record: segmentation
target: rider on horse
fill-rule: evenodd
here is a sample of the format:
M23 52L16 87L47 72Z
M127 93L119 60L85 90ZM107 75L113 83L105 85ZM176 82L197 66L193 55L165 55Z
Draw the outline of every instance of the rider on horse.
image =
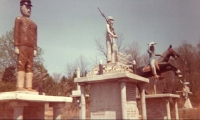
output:
M154 76L154 78L158 78L161 76L158 76L156 72L156 67L159 71L160 69L158 63L157 59L156 61L156 56L162 56L159 54L155 54L155 50L154 45L158 43L152 42L151 42L147 45L149 45L148 54L149 52L149 62L151 63L149 63L151 67L151 70Z

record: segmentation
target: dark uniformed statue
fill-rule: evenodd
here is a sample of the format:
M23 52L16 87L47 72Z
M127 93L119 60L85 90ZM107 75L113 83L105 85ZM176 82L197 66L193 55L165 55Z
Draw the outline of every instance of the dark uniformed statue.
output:
M18 17L15 19L14 34L14 41L15 51L18 56L17 63L17 90L22 90L36 91L32 89L33 67L33 59L37 54L37 25L29 18L31 14L31 6L32 8L31 1L29 0L21 0L20 3L20 9L22 16ZM25 82L25 87L24 85Z

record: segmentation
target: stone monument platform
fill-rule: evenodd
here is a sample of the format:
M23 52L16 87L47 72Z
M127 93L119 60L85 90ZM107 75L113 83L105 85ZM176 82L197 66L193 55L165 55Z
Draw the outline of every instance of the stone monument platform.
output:
M71 97L53 96L42 95L38 95L38 92L20 91L15 91L11 92L4 92L0 93L0 119L14 119L18 120L25 119L45 119L44 116L45 110L44 112L45 103L49 103L49 107L53 107L53 119L61 119L61 108L68 102L72 102L72 98Z
M174 94L150 94L152 95L147 95L145 96L146 100L147 119L166 119L168 120L173 118L172 117L172 113L169 111L174 111L175 113L173 115L175 115L175 118L172 119L175 119L179 119L178 109L177 100L178 99L180 98L180 95ZM170 108L174 108L174 110L170 110ZM138 104L140 104L140 102L138 99ZM141 108L140 110L140 115L141 113Z
M90 99L90 112L91 118L89 119L139 119L139 114L137 105L136 100L136 85L139 84L144 84L149 82L149 79L145 78L142 77L132 73L128 70L128 66L123 66L122 64L118 63L113 63L111 64L104 64L102 68L103 68L102 73L99 72L98 66L94 68L92 72L88 73L89 74L85 77L75 78L75 82L79 84L81 88L80 87L81 93L81 119L85 119L85 85L90 84L90 95L89 93ZM143 99L142 103L142 108L145 108L145 99Z

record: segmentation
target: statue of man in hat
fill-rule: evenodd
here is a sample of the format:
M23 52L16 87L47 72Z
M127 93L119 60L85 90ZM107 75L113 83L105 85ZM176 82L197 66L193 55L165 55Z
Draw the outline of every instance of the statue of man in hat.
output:
M152 72L154 76L154 78L158 78L161 76L158 76L156 72L156 67L159 71L160 69L158 63L157 59L156 61L156 56L162 56L159 54L155 54L155 50L154 45L158 43L152 42L151 42L147 45L149 45L148 54L149 52L149 59Z
M106 37L107 53L107 63L116 62L116 60L115 60L117 56L115 52L116 47L114 41L116 37L117 39L117 36L114 31L113 26L114 22L114 18L112 16L108 16L107 19L108 23L106 25Z
M20 3L20 9L22 16L18 17L15 19L14 34L14 40L15 52L18 56L17 63L17 84L16 86L18 91L22 91L26 90L31 91L36 91L32 89L33 70L33 59L37 54L37 25L30 19L31 11L31 6L32 8L31 1L29 0L21 0ZM24 85L25 82L25 87Z
M182 88L183 97L186 99L188 99L188 94L192 94L192 92L190 92L190 88L188 86L189 82L185 82L184 80L183 85L183 90Z

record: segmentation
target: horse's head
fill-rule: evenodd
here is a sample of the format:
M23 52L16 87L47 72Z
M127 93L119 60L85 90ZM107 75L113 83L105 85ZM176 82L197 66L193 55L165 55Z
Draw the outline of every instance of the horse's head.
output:
M168 62L170 57L172 56L173 58L177 59L179 56L173 49L171 44L168 49L161 55L163 56L159 58L159 62Z
M171 56L176 59L180 56L173 50L172 45L170 45L168 49L170 56Z

